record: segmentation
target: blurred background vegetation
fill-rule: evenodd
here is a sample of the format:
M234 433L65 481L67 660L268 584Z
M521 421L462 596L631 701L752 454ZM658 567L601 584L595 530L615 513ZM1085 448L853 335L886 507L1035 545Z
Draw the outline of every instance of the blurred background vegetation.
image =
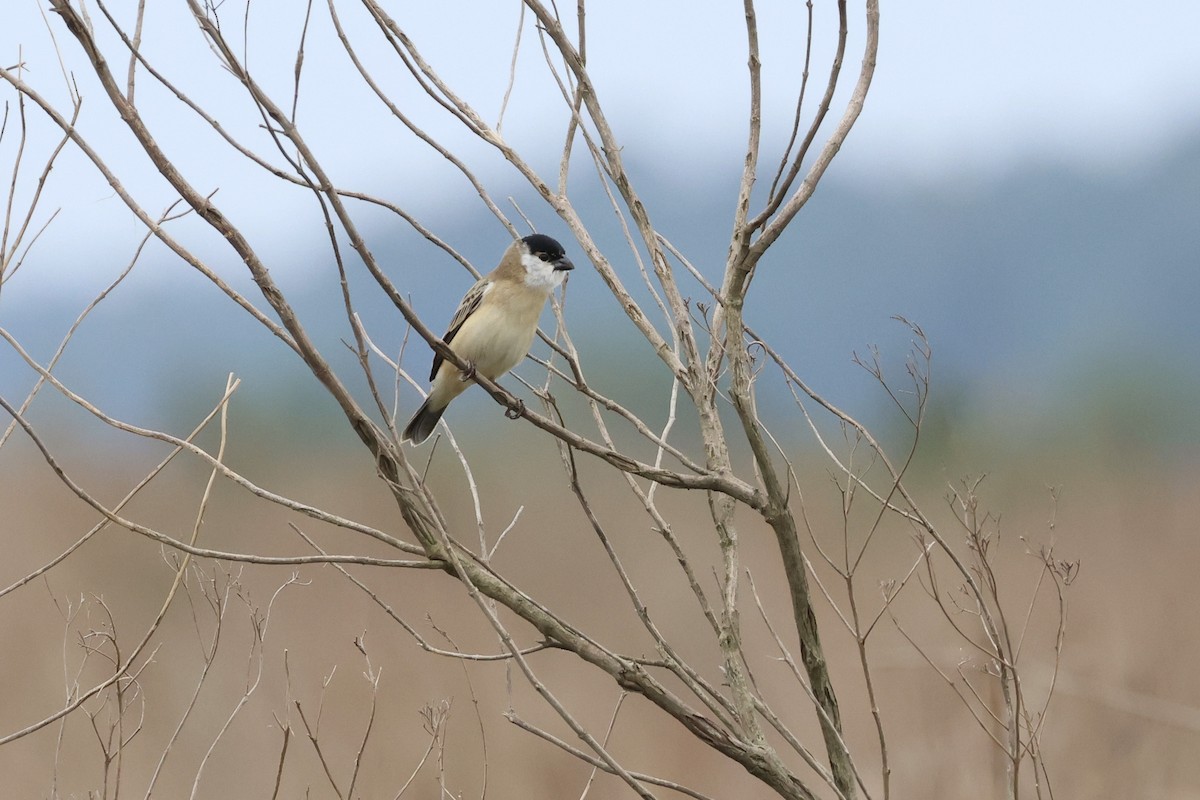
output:
M1144 146L1076 160L1066 147L985 162L991 140L944 168L921 171L871 129L868 99L863 142L878 153L870 167L835 168L758 275L747 323L781 350L810 385L902 447L910 434L878 386L851 358L877 345L884 369L901 383L911 333L893 314L921 325L933 347L932 396L914 477L935 497L965 476L987 474L983 494L1000 523L1014 565L1046 541L1083 566L1070 594L1065 655L1044 747L1061 796L1200 797L1200 687L1193 674L1200 643L1191 615L1200 604L1194 575L1200 554L1200 323L1200 124L1194 119ZM55 372L65 383L114 416L151 428L185 432L217 401L230 371L244 380L233 407L229 463L272 489L394 531L400 523L344 419L283 347L153 241L123 284L88 317ZM44 364L85 305L124 268L141 233L79 157L68 153L52 177L63 211L22 268L0 287L0 324ZM154 549L111 530L39 586L0 606L0 685L14 687L0 704L3 734L41 716L63 681L63 607L82 598L99 598L138 621L159 601L171 575ZM587 618L590 596L613 589L606 576L580 587L563 565L578 557L583 525L571 509L535 507L539 481L562 481L551 441L514 422L480 392L470 392L448 415L481 476L484 504L498 528L521 507L532 539L514 543L513 561L537 548L548 560L528 568L555 599ZM365 630L378 662L389 665L384 698L409 715L380 736L405 745L418 741L416 709L454 694L456 735L473 746L467 687L447 668L411 668L385 619L326 567L299 571L316 586L290 589L274 634L285 642L328 636L326 651L296 653L297 690L312 700L321 676L357 657L351 638ZM626 159L661 230L711 278L723 265L740 152L725 139L679 152L656 148L653 129L633 133ZM96 520L62 488L22 435L0 449L0 538L4 586L62 550ZM963 712L901 640L887 647L885 683L900 691L894 713L917 735L900 737L895 779L914 796L980 796L973 771L996 767L963 752L963 769L946 769L948 717ZM617 324L621 312L568 242L577 265L567 291L566 319L594 384L613 388L652 425L664 420L666 389L647 347ZM325 307L338 289L324 230L299 189L289 203L261 200L256 185L222 184L227 201L256 222L262 249L300 313ZM116 433L46 389L28 414L55 452L106 501L119 497L162 456L162 448ZM397 160L358 174L379 193L422 198L421 220L486 271L505 234L477 204L445 192L432 166ZM426 319L445 320L472 279L460 267L381 211L362 208L364 234ZM301 548L279 512L261 513L230 489L211 520L212 546L280 554ZM494 737L495 787L518 756L545 760L544 786L495 788L495 796L557 796L578 786L572 765L525 739ZM183 463L130 513L167 528L187 526L203 470ZM829 481L805 431L787 428L791 400L780 385L760 391L761 416L796 458L807 486ZM0 770L14 796L43 796L54 767L43 739L0 749ZM357 298L369 329L385 352L400 352L406 333L389 305L363 290ZM583 180L575 200L609 254L623 246L603 196ZM309 316L309 328L335 363L352 365L345 319ZM8 347L0 348L0 395L23 399L36 377ZM210 796L238 796L239 778L265 756L247 748L206 784ZM405 575L393 585L399 607L422 608L437 576ZM330 708L363 709L357 667L345 667ZM190 685L187 656L164 651L161 668L146 679ZM261 609L286 574L246 575L245 592ZM371 751L370 764L384 778L402 772L396 753ZM626 747L653 747L665 734L650 719ZM243 291L250 283L214 242L210 252ZM405 365L422 376L428 353L410 340ZM243 662L218 678L236 696L247 672ZM476 761L466 755L455 765L464 785L479 780ZM77 732L63 751L82 760L93 743ZM472 617L445 596L447 618L464 625ZM146 730L169 730L170 714L155 710ZM683 749L676 764L685 775L700 754ZM496 174L494 196L523 194ZM449 470L436 476L449 493L463 490ZM417 405L415 392L402 390L400 418ZM282 702L280 689L261 701L266 716ZM816 502L814 517L833 525L837 514ZM704 108L673 111L693 127ZM84 772L70 792L95 785L94 772ZM644 532L630 513L628 537ZM497 677L481 693L505 691ZM572 688L582 706L591 687ZM452 512L471 525L466 506ZM0 152L11 157L11 132Z

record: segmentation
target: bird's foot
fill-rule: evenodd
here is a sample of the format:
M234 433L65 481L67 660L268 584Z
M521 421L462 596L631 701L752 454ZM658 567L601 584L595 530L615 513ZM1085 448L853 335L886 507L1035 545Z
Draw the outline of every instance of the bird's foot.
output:
M513 420L517 419L524 415L525 411L525 402L517 397L515 406L507 408L505 412L505 415L508 419Z
M462 370L460 374L460 380L464 382L474 379L476 375L476 365L472 362L468 362L466 369Z

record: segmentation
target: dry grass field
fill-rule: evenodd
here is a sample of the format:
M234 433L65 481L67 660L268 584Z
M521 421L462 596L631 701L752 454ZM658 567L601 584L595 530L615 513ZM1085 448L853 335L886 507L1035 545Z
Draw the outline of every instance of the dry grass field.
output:
M601 773L589 787L589 768L508 721L506 712L577 743L517 672L502 662L462 662L422 651L382 604L435 647L493 654L501 647L458 583L439 572L358 566L349 569L375 597L328 565L287 567L199 561L137 664L136 680L92 700L63 720L0 747L0 782L5 797L338 797L394 797L416 771L403 797L439 798L439 780L454 797L628 797L627 786ZM1009 616L1022 625L1039 570L1030 551L1052 542L1058 557L1081 562L1067 596L1066 642L1040 740L1055 797L1200 797L1200 684L1194 679L1200 641L1194 621L1199 507L1196 473L1147 458L1140 463L1062 454L993 466L982 497L1002 517L996 563ZM103 678L118 648L123 656L145 635L169 590L174 572L158 545L129 531L104 529L48 573L0 598L1 735L6 736L57 711L71 695ZM532 456L514 469L498 469L489 452L474 458L482 506L493 539L523 507L495 562L549 606L611 647L652 656L653 650L584 517L567 492L551 445L525 433ZM870 646L896 797L1002 797L1003 763L946 683L885 617ZM548 688L600 738L610 728L610 750L628 767L678 781L711 797L767 797L762 785L707 750L648 704L563 654L540 652L530 658ZM718 658L669 552L622 487L585 463L584 480L648 610L678 648L719 683ZM58 555L97 522L97 515L68 493L26 443L15 439L4 449L0 523L5 587ZM404 536L403 525L360 454L333 451L251 455L240 466L271 489ZM377 542L335 531L217 483L198 542L210 548L267 555L312 554L290 522L331 552L395 557ZM820 749L813 711L779 655L744 582L741 615L758 687L783 708L796 735ZM851 746L862 762L876 766L878 750L855 650L827 603L819 608ZM138 522L184 537L192 526L206 474L185 464L164 474L125 509ZM895 605L896 617L934 663L951 674L969 656L915 581ZM96 497L113 504L152 463L146 451L115 458L77 453L67 467ZM1043 698L1053 674L1054 600L1043 585L1021 650L1027 693ZM785 622L788 604L768 530L746 523L742 557L768 615ZM675 494L662 499L704 581L718 557L701 497ZM879 604L874 582L903 576L917 552L909 531L896 523L881 530L862 583L867 604ZM816 469L803 478L810 522L821 546L837 549L842 523L828 476ZM463 499L451 519L472 541L474 522L463 480L447 468L435 481L445 496ZM936 506L947 476L931 470L918 481ZM816 571L838 603L845 593L819 562ZM1046 487L1048 475L1061 487L1055 503ZM523 645L535 642L530 631L513 626ZM877 765L865 783L879 797Z

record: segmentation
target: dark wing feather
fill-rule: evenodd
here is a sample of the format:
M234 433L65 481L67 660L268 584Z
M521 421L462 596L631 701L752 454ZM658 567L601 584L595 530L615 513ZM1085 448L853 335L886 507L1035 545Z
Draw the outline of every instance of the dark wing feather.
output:
M448 344L452 341L464 323L479 307L485 291L492 282L485 278L477 282L466 294L461 301L450 323L447 331L442 338ZM434 380L440 367L444 360L441 354L434 352L430 381Z

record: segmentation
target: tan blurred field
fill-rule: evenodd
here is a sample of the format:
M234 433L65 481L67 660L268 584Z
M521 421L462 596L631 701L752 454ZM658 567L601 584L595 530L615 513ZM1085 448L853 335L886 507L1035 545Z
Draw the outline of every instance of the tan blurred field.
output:
M0 747L0 784L4 798L114 796L143 796L165 752L153 797L271 797L285 742L280 722L290 726L279 797L336 797L304 726L311 725L332 780L346 793L373 709L367 663L378 674L377 701L352 796L393 798L427 753L421 710L449 702L442 761L431 755L403 796L437 798L439 767L452 796L489 798L580 797L588 785L590 769L505 720L506 709L574 744L576 740L515 671L500 663L463 663L424 652L371 598L328 565L292 568L200 562L219 593L232 585L213 666L201 685L202 646L211 646L214 614L192 580L152 639L153 658L139 671L118 747L106 741L115 697L92 700L66 720ZM1053 542L1058 557L1082 562L1069 591L1066 647L1041 740L1055 797L1200 797L1200 684L1195 677L1200 651L1194 583L1200 503L1196 473L1147 458L1140 463L1066 455L991 465L983 497L1001 517L1000 570L1009 616L1021 624L1039 567L1026 551ZM111 646L83 632L109 630L101 605L111 613L122 654L138 642L165 598L173 576L157 545L126 530L106 529L48 574L0 599L0 681L9 688L0 707L0 735L8 735L57 711L73 686L88 687L104 675ZM571 498L550 442L509 425L500 446L522 446L528 458L500 470L488 452L473 459L490 541L524 508L494 562L526 590L608 645L627 653L655 654L591 529ZM1002 797L1002 765L982 732L944 683L885 618L869 643L890 754L893 797ZM585 487L653 619L707 677L719 682L718 654L669 551L623 488L592 463L583 462ZM0 454L0 535L6 555L0 582L6 586L59 554L98 519L65 489L26 443L15 439ZM405 531L366 459L356 452L239 453L235 446L230 463L270 489L404 536ZM711 797L768 797L763 786L709 752L643 700L626 697L608 741L625 766L678 781ZM442 573L357 566L350 570L434 647L493 654L501 647L459 584ZM277 509L219 482L199 542L216 549L276 555L313 552L286 524L292 521L331 552L395 556L385 547ZM742 622L756 680L800 737L820 749L811 708L778 655L743 581ZM580 667L567 654L540 652L529 659L549 688L598 737L604 737L620 693L600 672ZM877 764L877 745L853 645L824 601L819 607L852 749L866 765ZM171 468L126 510L137 521L186 539L207 477L195 464ZM103 502L115 503L161 452L135 449L116 457L76 453L65 459L67 469ZM968 656L915 583L895 606L902 622L944 670ZM659 495L707 590L717 556L702 496ZM786 601L767 530L743 518L744 563L788 646ZM907 529L893 523L880 532L859 587L864 605L878 607L877 580L903 576L916 552ZM1030 697L1043 697L1052 671L1053 599L1043 586L1021 656ZM828 475L816 468L802 479L810 521L823 547L839 547L841 521ZM477 541L468 492L444 450L438 454L435 483L463 541ZM929 507L943 507L944 470L929 470L917 480ZM588 797L630 797L620 781L600 773ZM828 569L818 569L839 604L845 596ZM194 708L176 741L170 740L199 685ZM85 646L98 650L77 678ZM879 798L877 766L864 779ZM521 644L533 644L529 630L513 625ZM1045 486L1062 486L1057 504ZM104 746L115 755L105 773Z

